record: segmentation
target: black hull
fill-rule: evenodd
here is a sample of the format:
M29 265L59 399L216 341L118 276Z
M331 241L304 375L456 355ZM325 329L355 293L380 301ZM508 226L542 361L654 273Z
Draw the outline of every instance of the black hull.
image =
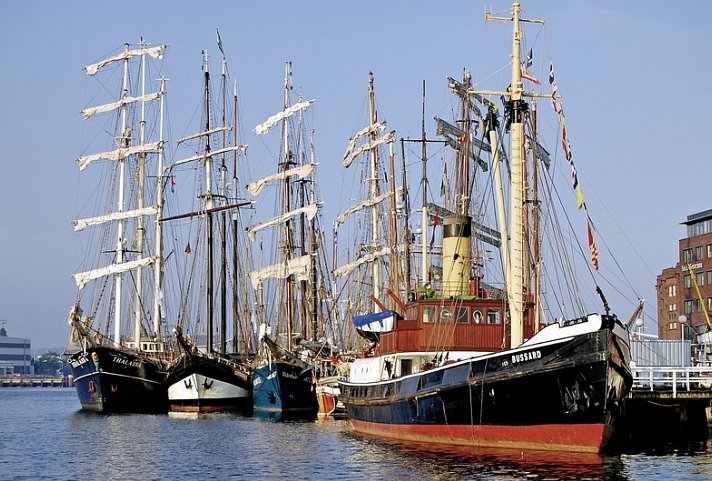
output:
M283 361L278 361L253 368L252 372L254 413L259 416L266 417L277 420L307 420L316 419L318 411L318 404L314 382L314 375L313 370L300 364Z
M357 432L395 439L486 447L599 452L609 441L617 424L622 421L625 397L631 385L627 345L608 328L562 340L557 340L448 365L393 380L362 384L340 381L341 398Z
M76 353L70 357L69 361L74 379L75 387L83 410L104 413L166 413L168 409L168 402L165 370L158 362L131 352L105 347L95 347Z
M221 358L200 354L184 354L170 366L167 380L169 401L171 411L184 412L215 412L236 411L245 414L251 414L252 408L252 382L248 367L239 366L232 362Z

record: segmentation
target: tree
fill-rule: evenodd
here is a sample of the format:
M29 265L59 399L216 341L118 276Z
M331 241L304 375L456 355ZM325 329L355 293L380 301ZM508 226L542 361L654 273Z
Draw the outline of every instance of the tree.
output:
M35 362L35 374L42 375L56 375L59 373L64 376L65 364L62 358L57 352L49 352L45 353L38 357Z

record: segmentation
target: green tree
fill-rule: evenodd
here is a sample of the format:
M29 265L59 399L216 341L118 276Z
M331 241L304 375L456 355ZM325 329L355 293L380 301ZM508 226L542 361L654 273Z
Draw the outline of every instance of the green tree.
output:
M35 374L42 375L56 375L58 372L64 374L65 366L64 360L62 358L57 352L49 352L45 353L38 357L35 362Z

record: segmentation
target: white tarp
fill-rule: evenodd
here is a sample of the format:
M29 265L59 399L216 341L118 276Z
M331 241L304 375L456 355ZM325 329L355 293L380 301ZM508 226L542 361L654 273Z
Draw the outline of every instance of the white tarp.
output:
M84 69L87 75L95 75L98 71L100 69L115 62L120 61L137 56L148 55L156 59L162 59L164 49L168 48L168 45L162 45L155 47L134 49L132 50L125 50L121 53L103 60L94 64L88 65Z
M291 275L295 276L296 280L301 281L305 281L309 279L311 262L311 255L306 255L291 259L287 262L274 264L249 272L249 276L254 289L258 289L263 280L275 278L286 278Z
M302 179L309 175L311 175L317 164L306 164L301 166L300 166L271 175L258 180L247 185L247 190L252 196L257 196L268 183L286 179L291 176L297 176Z
M247 230L250 240L254 240L256 232L265 228L282 224L288 220L304 213L311 222L318 210L319 205L315 203L307 206L296 209L258 224L253 225L248 227Z
M88 226L100 224L113 221L121 220L143 216L158 215L158 208L155 206L145 207L145 208L122 212L114 212L106 215L83 219L74 220L73 222L75 231L80 231Z
M110 103L88 108L81 111L83 118L87 119L98 113L108 112L119 108L134 102L147 102L155 100L161 97L162 93L160 92L156 92L137 97L126 97L117 101Z
M270 117L264 122L256 126L255 131L258 135L266 134L271 128L280 121L289 117L295 113L306 108L313 103L315 99L303 101L289 107L283 111L276 114Z
M154 152L158 150L160 143L155 141L154 143L144 144L123 148L116 149L112 151L86 156L84 156L77 158L80 170L84 170L89 163L95 160L103 159L116 160L127 157L134 154L146 152Z
M74 274L73 277L78 288L82 289L87 282L102 277L135 269L139 267L144 267L152 264L156 261L157 257L147 257L119 264L113 264L106 267Z

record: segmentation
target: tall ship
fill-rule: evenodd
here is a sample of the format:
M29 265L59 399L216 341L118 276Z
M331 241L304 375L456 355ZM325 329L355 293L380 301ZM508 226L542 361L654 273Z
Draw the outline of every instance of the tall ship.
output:
M236 411L249 414L252 407L252 382L244 344L238 342L239 335L244 338L243 320L247 319L244 307L249 296L242 290L244 267L240 258L243 231L240 227L239 208L250 204L238 198L237 180L238 154L246 152L246 146L239 143L237 136L237 90L233 91L233 124L228 122L227 63L223 53L220 80L220 108L212 109L210 65L208 51L203 49L203 118L200 131L177 141L193 154L172 163L167 170L173 176L184 179L183 172L198 178L185 184L198 186L197 205L194 211L164 218L163 221L179 224L184 235L188 237L182 257L182 279L191 279L183 283L179 318L174 333L181 354L170 365L167 382L170 410L174 412L213 412ZM222 53L222 43L218 34L218 46Z
M428 199L428 172L424 120L422 144L423 176L421 183L423 197L420 228L412 229L407 225L408 195L400 203L392 187L390 233L406 233L398 240L374 235L348 269L382 262L387 268L381 293L369 294L374 307L352 313L353 325L369 343L364 356L352 362L348 377L339 381L339 400L344 403L355 432L399 441L475 447L600 453L608 445L624 418L624 400L632 384L628 330L612 311L597 282L589 292L581 292L582 278L574 273L571 246L554 249L574 236L562 235L559 229L564 222L545 209L555 204L546 196L554 193L548 170L553 160L540 143L537 131L537 97L551 102L561 123L565 158L571 166L577 198L582 200L565 129L562 105L551 67L551 93L541 94L525 90L531 55L522 61L523 23L541 23L538 19L522 19L518 2L513 5L510 16L486 18L512 22L511 84L500 92L473 89L469 72L464 71L462 81L449 78L449 85L459 103L458 119L451 123L436 117L437 131L456 154L450 176L443 172L440 204ZM585 209L590 263L581 268L595 280L598 257L587 207ZM360 151L372 152L382 128L375 115L361 132L368 140ZM373 208L385 194L372 187L370 200L361 205L373 210L371 226L386 218ZM496 227L489 225L481 213L490 198ZM584 297L597 299L599 312L585 308ZM346 168L357 151L352 141L343 162ZM380 270L374 267L369 287L378 286ZM377 179L376 155L372 153L369 160ZM500 276L495 275L492 263L502 267Z
M248 274L257 295L256 327L258 348L252 367L253 395L253 408L256 415L277 420L288 419L311 419L317 416L318 406L314 383L316 374L309 349L299 345L302 340L313 340L316 335L320 300L317 290L319 257L316 221L321 204L316 198L314 177L317 164L313 160L313 143L306 139L304 113L314 101L300 98L296 103L291 100L292 84L291 61L285 63L284 92L282 110L254 128L257 135L265 135L278 125L281 129L278 170L247 185L248 192L257 198L257 205L274 206L273 216L248 226L247 232L254 246L273 245L271 252L255 249L258 267ZM264 235L271 236L272 242L261 242ZM266 200L270 192L274 194L273 200ZM311 146L312 154L305 148Z
M83 109L81 114L104 134L109 133L106 145L96 148L107 149L99 153L80 156L77 160L79 169L90 187L80 192L80 199L86 198L87 216L74 221L74 231L84 231L86 254L83 263L88 269L72 275L77 287L77 295L69 314L71 333L66 349L76 389L82 409L104 413L140 412L158 413L167 411L166 369L169 352L164 341L163 320L165 316L162 291L163 271L162 227L159 221L163 207L163 121L165 82L155 65L163 58L167 45L151 46L142 39L138 45L126 45L116 54L84 68L88 76L105 76L101 84L104 93L112 75L118 79L116 96L106 103Z

